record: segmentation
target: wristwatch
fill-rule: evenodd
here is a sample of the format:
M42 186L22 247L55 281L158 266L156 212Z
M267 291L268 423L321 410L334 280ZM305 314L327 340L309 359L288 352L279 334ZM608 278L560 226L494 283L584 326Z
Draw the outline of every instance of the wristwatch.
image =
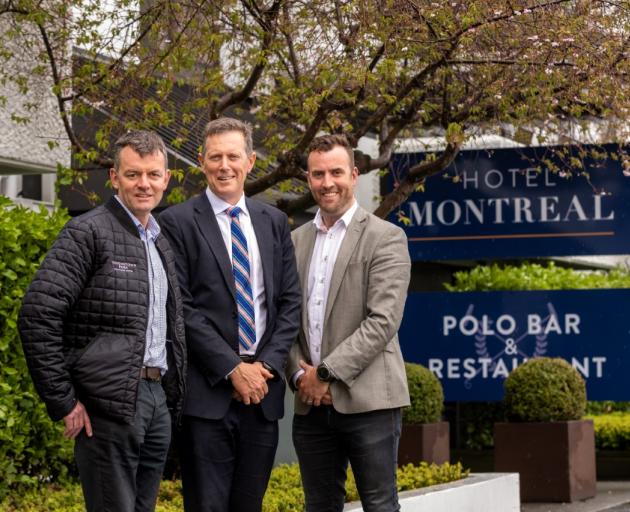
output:
M325 362L321 362L323 363L319 364L316 370L316 374L319 380L325 382L331 382L336 379L334 375L331 370Z

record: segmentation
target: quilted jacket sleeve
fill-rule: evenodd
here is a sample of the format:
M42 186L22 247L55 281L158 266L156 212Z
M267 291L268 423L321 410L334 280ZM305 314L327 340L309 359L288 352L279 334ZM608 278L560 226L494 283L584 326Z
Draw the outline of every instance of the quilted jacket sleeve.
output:
M75 393L67 366L65 354L70 347L64 347L63 333L64 319L80 295L91 274L94 260L94 237L89 223L74 219L66 225L44 259L25 295L18 319L18 327L28 366L37 391L45 403L52 420L60 420L71 411L76 401Z

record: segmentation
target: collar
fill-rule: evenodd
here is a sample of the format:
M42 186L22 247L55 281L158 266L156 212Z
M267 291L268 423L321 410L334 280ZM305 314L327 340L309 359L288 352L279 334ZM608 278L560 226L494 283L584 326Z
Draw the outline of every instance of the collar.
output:
M120 198L117 194L113 195L131 219L138 230L138 233L142 236L146 231L147 237L148 237L155 241L160 233L160 228L157 222L154 217L150 214L148 220L146 230L143 225L127 207Z
M244 194L242 194L238 202L233 205L225 201L212 192L212 191L208 186L206 189L206 195L209 201L215 215L222 213L227 209L234 206L238 206L245 214L249 216L249 212L248 211Z
M343 223L346 229L349 225L354 215L358 208L358 203L355 198L352 205L329 229L324 225L320 209L318 209L313 222L317 230L320 231L326 232L332 229L341 223Z

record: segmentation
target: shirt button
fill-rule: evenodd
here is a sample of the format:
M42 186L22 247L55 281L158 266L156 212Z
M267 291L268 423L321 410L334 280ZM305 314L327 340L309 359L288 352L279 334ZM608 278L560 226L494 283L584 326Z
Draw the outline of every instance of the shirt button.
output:
M319 347L315 347L315 352L318 353L320 352L320 348Z

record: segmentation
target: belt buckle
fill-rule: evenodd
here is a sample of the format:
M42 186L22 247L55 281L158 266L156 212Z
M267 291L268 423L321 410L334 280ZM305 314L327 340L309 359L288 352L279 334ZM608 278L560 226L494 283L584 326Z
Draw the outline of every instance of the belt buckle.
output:
M146 380L154 382L160 382L161 378L161 372L159 368L155 367L143 367L141 371L141 377Z

